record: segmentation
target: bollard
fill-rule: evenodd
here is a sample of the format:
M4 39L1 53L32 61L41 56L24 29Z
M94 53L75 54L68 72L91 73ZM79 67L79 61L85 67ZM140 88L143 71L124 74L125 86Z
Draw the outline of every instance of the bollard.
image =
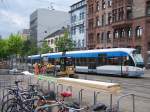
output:
M79 92L79 102L80 106L83 100L83 93L84 89L81 89Z
M113 107L113 96L114 95L110 94L110 107L111 111Z
M120 100L121 100L126 97L129 96L131 96L133 101L132 104L133 102L133 112L135 112L135 94L134 94L130 93L132 94L127 94L122 96L118 98L117 103L117 112L121 111L120 110Z
M50 91L51 87L50 86L50 82L48 80L48 91Z

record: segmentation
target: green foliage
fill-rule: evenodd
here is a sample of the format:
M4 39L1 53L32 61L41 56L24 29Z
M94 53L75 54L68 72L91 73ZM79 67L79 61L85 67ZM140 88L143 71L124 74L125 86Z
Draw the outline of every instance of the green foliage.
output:
M6 39L0 39L0 58L5 58L11 54L8 52L8 40Z
M43 42L42 47L40 49L40 53L42 54L50 52L52 52L54 50L50 47L49 47L47 42Z
M38 48L36 47L36 43L34 43L29 40L23 40L20 35L14 35L12 34L8 37L10 38L4 39L0 39L0 58L7 58L8 56L15 55L26 56L30 55L37 54Z
M15 35L11 34L8 40L8 45L9 51L12 55L17 54L21 54L22 51L23 41L20 35Z
M35 42L33 44L31 41L31 44L29 48L28 55L33 55L38 53L38 48Z
M71 38L69 38L68 33L69 32L65 31L64 36L59 38L55 43L57 48L58 48L58 51L61 52L69 51L73 50L75 45L74 44Z
M31 40L27 40L23 41L22 49L21 56L26 56L30 55L37 54L38 48L36 47L36 43L31 42Z

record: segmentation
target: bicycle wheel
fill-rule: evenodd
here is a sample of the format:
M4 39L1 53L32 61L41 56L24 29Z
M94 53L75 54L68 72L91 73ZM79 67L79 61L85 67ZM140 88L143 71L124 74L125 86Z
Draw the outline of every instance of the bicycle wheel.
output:
M2 103L1 112L6 112L7 107L14 102L14 99L8 99L8 100Z
M7 94L3 96L2 101L3 102L7 101L8 99L13 97L15 95L10 94L12 93L7 93Z
M22 112L22 110L18 104L10 104L5 111L6 112Z

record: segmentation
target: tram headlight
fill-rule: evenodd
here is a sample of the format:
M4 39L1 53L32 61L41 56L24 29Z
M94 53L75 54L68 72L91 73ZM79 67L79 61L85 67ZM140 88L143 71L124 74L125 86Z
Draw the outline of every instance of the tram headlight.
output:
M70 71L74 69L73 68L69 68Z

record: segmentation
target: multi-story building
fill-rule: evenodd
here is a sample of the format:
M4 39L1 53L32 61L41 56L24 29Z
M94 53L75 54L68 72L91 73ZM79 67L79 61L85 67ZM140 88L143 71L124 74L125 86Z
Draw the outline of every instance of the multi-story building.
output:
M53 10L45 9L37 9L37 10L33 12L30 16L30 28L31 34L30 32L31 38L32 40L36 42L38 47L40 47L44 38L53 32L63 27L66 27L69 23L69 13L67 12Z
M87 0L87 11L88 9L87 17L87 26L88 24L87 31L87 45L88 49L101 48L107 48L112 47L112 37L113 39L112 28L110 27L112 20L111 16L112 8L111 10L112 5L112 1L110 0Z
M47 36L44 40L46 40L48 44L48 46L52 48L53 50L53 52L58 52L58 47L57 49L55 43L58 39L59 41L59 38L63 37L66 30L67 29L63 27L63 28L60 29Z
M148 56L147 51L149 51L150 49L150 33L147 33L150 31L148 27L150 26L150 0L88 0L87 4L88 8L88 16L87 20L88 24L88 28L87 32L88 34L87 38L88 46L89 49L97 48L118 47L129 47L136 48L142 53L146 63Z
M148 27L150 26L150 0L123 0L119 1L117 0L113 0L112 3L112 17L113 19L112 26L114 34L114 37L113 46L118 47L132 47L137 49L142 53L145 60L145 65L147 62L148 56L147 51L149 51L150 49L150 35L149 31L150 31Z
M76 49L85 49L86 47L86 0L82 0L76 3L71 6L71 9L69 13L70 13L71 24L70 25L70 36L74 42L76 46L75 45Z
M18 32L19 36L20 34L22 38L24 40L26 40L30 38L30 30L28 29L23 29L23 30Z

